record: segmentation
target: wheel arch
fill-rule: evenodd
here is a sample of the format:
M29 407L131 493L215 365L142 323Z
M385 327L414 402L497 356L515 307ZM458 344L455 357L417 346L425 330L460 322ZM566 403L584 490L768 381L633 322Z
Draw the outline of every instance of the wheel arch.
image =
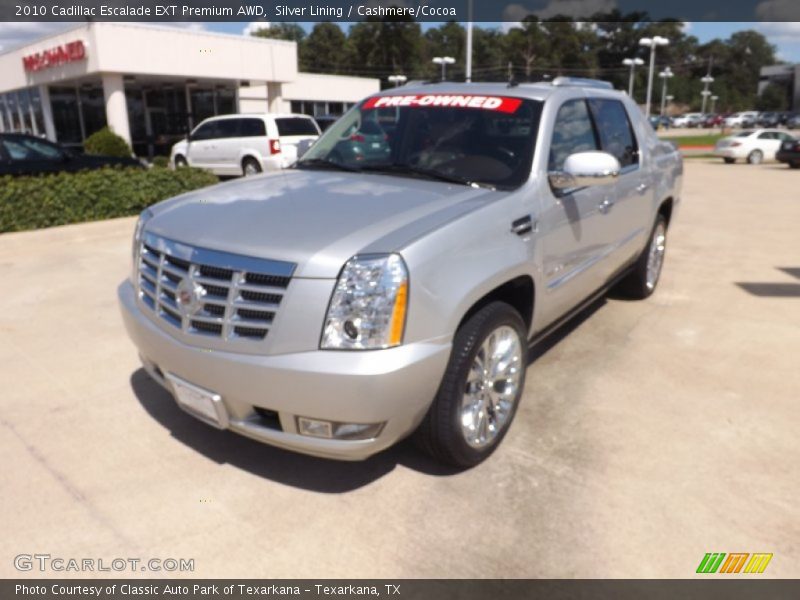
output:
M498 301L507 303L519 313L529 333L532 323L535 298L535 284L533 278L529 275L520 275L497 286L474 302L465 312L457 325L456 330L460 329L463 324L472 316L484 307L493 302Z

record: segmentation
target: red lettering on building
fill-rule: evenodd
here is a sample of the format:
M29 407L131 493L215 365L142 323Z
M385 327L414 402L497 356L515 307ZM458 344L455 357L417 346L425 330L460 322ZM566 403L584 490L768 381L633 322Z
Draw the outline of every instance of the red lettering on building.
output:
M86 57L86 49L83 41L79 40L23 57L23 67L26 72L35 72L73 62L84 60Z

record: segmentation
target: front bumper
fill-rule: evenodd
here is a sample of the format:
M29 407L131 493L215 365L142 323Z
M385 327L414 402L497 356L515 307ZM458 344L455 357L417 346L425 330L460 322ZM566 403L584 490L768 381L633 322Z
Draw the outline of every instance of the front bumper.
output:
M436 393L450 355L450 340L409 344L387 350L367 351L314 351L266 356L232 353L185 345L163 331L141 313L136 303L133 285L127 280L118 287L118 298L126 330L139 351L144 366L154 379L172 392L164 374L170 373L190 383L220 395L227 415L227 425L229 429L262 442L316 456L347 460L362 460L390 446L412 432L422 419ZM336 440L299 435L295 418L299 416L345 423L386 423L376 438L365 440ZM276 413L278 422L267 425L257 408Z

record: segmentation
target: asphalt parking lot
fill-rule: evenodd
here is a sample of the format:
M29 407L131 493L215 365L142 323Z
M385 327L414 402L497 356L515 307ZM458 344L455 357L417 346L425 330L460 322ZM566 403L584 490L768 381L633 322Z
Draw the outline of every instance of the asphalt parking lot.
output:
M683 203L669 235L667 258L659 291L645 303L608 298L534 354L520 411L502 447L486 464L459 474L439 468L405 443L363 463L338 463L296 455L215 430L189 417L140 369L135 349L126 337L116 303L116 286L129 272L132 218L0 236L0 436L2 508L0 512L0 577L18 577L12 558L21 553L44 553L67 558L194 558L196 577L691 577L706 552L769 552L775 554L763 577L800 577L800 407L800 235L800 173L775 164L751 166L688 159Z

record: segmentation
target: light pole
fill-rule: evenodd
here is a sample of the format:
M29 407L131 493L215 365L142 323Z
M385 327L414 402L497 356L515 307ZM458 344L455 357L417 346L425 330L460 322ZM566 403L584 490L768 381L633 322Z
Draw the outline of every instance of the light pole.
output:
M716 95L712 95L711 98L711 103L712 101L711 108L711 112L715 114L716 101L720 98Z
M629 82L629 86L628 93L629 97L633 98L634 82L634 73L636 66L644 65L644 61L640 58L626 58L621 62L625 65L630 67Z
M650 112L654 72L656 48L659 46L664 46L669 44L669 39L659 36L655 36L652 38L641 38L639 44L650 48L650 54L648 82L646 101L646 117L650 117Z
M705 115L706 102L711 93L708 89L709 85L714 81L714 78L709 75L707 75L700 79L704 85L704 89L701 93L702 99L702 103L701 112Z
M388 76L388 81L394 84L394 87L399 87L397 86L404 84L407 80L407 76L400 74L392 75Z
M446 66L450 64L454 64L455 60L453 57L445 56L443 57L434 57L432 60L433 63L441 65L441 81L445 81L446 77Z
M473 36L473 24L472 20L473 16L473 4L472 0L468 0L468 19L466 31L466 46L465 53L466 51L465 66L465 82L470 83L472 79L472 58Z
M660 111L660 115L663 116L664 114L667 97L666 93L667 91L667 80L675 75L671 70L670 67L666 67L663 71L659 73L659 76L662 80L661 103Z

